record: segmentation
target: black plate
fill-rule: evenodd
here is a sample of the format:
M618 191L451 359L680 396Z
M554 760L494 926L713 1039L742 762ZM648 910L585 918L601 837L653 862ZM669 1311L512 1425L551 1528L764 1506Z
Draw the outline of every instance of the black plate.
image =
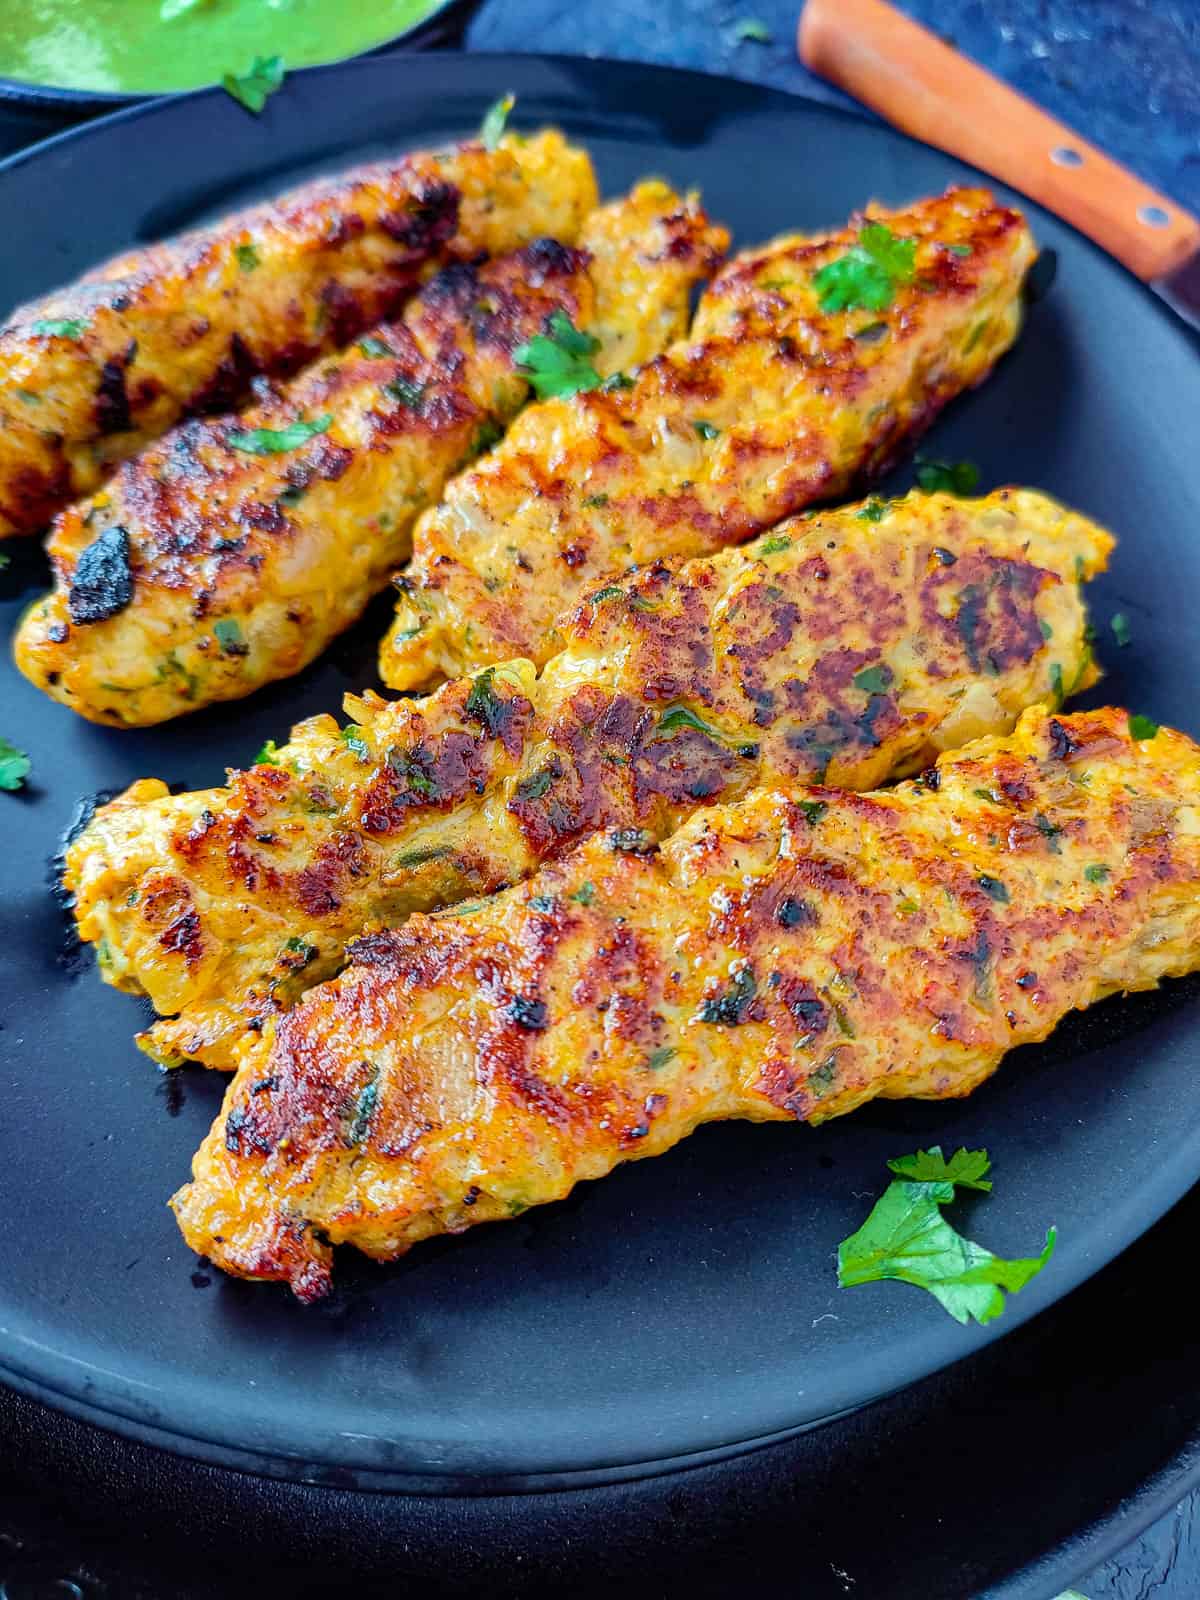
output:
M352 1470L362 1483L443 1489L600 1478L734 1447L822 1420L952 1362L1064 1295L1148 1227L1200 1176L1200 986L1191 981L1072 1020L1047 1048L1024 1051L965 1105L879 1107L824 1129L710 1127L668 1157L630 1167L512 1225L421 1248L397 1268L374 1269L343 1254L337 1298L304 1312L279 1291L230 1282L196 1267L163 1207L217 1106L222 1085L202 1072L158 1078L128 1042L139 1008L62 958L62 924L46 889L46 864L80 794L151 773L196 786L369 677L378 614L298 681L145 735L99 731L46 702L4 666L3 733L34 756L35 788L0 811L10 841L0 866L5 1002L0 1153L7 1203L0 1253L0 1361L8 1380L74 1411L195 1454L297 1476ZM519 125L555 120L592 145L607 192L650 170L695 184L743 242L837 220L869 195L901 202L963 176L966 168L881 128L747 85L629 65L521 58L374 59L303 75L254 120L214 92L135 110L54 142L0 168L0 203L22 232L0 269L0 302L16 302L122 248L341 163L466 132L501 89L519 92ZM1047 488L1112 525L1123 538L1112 571L1093 596L1112 697L1198 732L1193 692L1200 653L1191 597L1200 591L1200 488L1183 466L1199 454L1200 374L1192 341L1125 273L1059 223L1034 210L1039 237L1060 252L1059 282L996 377L939 423L930 450L980 462L986 484L1019 480ZM905 1285L836 1290L833 1251L884 1182L886 1157L931 1140L991 1147L998 1187L973 1220L993 1249L1025 1254L1058 1222L1058 1256L992 1330L961 1329ZM39 556L20 551L6 577L8 622L43 575ZM1118 608L1131 618L1134 645L1116 650L1106 620Z

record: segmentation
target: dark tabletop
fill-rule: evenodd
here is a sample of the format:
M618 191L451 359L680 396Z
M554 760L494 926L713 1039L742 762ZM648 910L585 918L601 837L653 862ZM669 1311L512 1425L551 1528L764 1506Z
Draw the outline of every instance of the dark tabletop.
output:
M905 0L904 8L1187 207L1200 212L1200 0ZM697 68L745 78L846 106L850 102L805 71L795 56L796 0L582 0L484 0L465 36L468 49L587 53ZM1200 1593L1200 1498L1194 1496L1079 1585L1087 1600L1195 1600ZM31 136L0 111L0 150L12 149ZM752 17L770 32L769 42L738 39L737 24ZM6 1538L0 1516L0 1594L5 1594ZM1064 1470L1070 1470L1071 1439L1062 1440Z

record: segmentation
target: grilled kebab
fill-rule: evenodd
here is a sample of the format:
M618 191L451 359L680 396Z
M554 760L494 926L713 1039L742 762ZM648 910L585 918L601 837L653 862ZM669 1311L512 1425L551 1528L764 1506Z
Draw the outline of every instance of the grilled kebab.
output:
M835 498L884 469L953 396L981 381L1017 335L1021 289L1035 247L1023 218L981 189L956 189L891 213L873 206L845 228L817 238L786 238L739 256L718 275L702 298L690 335L642 370L630 386L598 388L527 408L496 451L450 483L441 503L422 514L414 532L414 561L401 577L396 621L381 650L380 675L394 689L414 689L519 655L541 665L551 653L550 625L597 578L663 557L700 555L741 542L814 501ZM878 309L864 310L845 280L846 271L866 272L864 238L889 261L889 272L857 287Z
M703 803L783 780L824 781L859 790L922 768L942 749L984 733L1009 731L1024 706L1087 686L1094 676L1078 582L1103 568L1112 540L1092 523L1034 492L1007 489L979 500L920 494L796 518L755 543L676 567L656 563L632 580L596 589L559 628L559 650L539 678L524 660L447 684L427 699L389 703L371 695L348 698L349 728L324 715L301 724L266 763L230 775L227 788L171 796L163 783L145 779L102 810L69 849L67 874L82 938L94 942L106 981L148 996L164 1016L141 1041L157 1059L228 1066L237 1035L338 969L345 944L368 925L488 892L527 876L598 828L661 840Z
M113 468L186 414L227 409L240 400L254 374L285 375L394 314L434 263L508 251L544 235L572 244L597 195L589 157L553 129L524 140L508 134L494 151L474 142L372 165L314 183L176 239L125 254L70 286L13 312L0 334L0 536L37 532L70 498L93 491Z
M941 758L931 773L892 790L867 794L787 785L698 813L658 851L621 833L600 834L526 883L482 903L411 921L358 942L351 967L246 1041L222 1110L174 1204L187 1243L230 1273L285 1281L306 1301L328 1289L333 1247L346 1242L380 1260L395 1258L423 1238L518 1214L626 1161L660 1153L711 1119L825 1121L879 1096L941 1098L970 1093L1014 1046L1045 1038L1065 1014L1119 991L1143 989L1200 965L1200 748L1177 732L1134 738L1126 713L1110 709L1061 717L1039 706L1006 738L987 738Z
M348 351L332 354L280 389L267 386L248 414L185 421L124 465L98 494L58 515L48 544L57 587L28 610L14 647L19 669L45 692L93 721L133 727L155 723L296 673L356 618L410 549L412 523L457 468L500 435L529 392L514 359L556 314L598 341L592 360L604 375L658 354L687 324L690 289L715 267L728 236L710 224L694 198L683 200L662 182L648 182L584 220L576 248L542 238L482 265L461 262L443 269L411 300L400 321L380 325Z

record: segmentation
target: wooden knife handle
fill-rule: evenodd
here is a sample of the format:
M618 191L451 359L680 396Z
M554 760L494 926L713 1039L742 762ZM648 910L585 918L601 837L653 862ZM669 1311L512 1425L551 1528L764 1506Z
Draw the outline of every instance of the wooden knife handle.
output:
M980 168L1027 195L1079 229L1142 279L1160 278L1200 247L1200 221L931 33L881 0L807 0L799 25L798 48L804 64L866 104L899 129Z

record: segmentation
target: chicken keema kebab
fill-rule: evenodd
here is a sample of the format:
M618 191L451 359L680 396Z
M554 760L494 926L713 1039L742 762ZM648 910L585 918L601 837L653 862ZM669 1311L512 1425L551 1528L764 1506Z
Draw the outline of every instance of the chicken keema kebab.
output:
M1116 992L1148 988L1200 966L1200 748L1177 732L1136 738L1125 712L1109 709L1061 717L1040 706L1025 713L1011 737L984 739L946 756L924 777L875 794L785 785L699 812L658 851L601 833L527 882L481 903L427 917L358 942L349 969L244 1042L224 1106L173 1204L188 1245L234 1275L285 1281L305 1301L329 1289L334 1246L349 1243L378 1260L393 1259L424 1238L519 1214L627 1161L661 1153L705 1122L724 1118L820 1122L878 1097L942 1098L969 1094L1014 1046L1045 1038L1065 1014Z
M543 238L482 264L456 263L433 276L401 315L277 389L268 388L248 413L184 422L122 466L99 494L60 513L48 542L56 589L28 610L15 642L17 665L40 689L93 721L143 727L299 672L357 617L409 553L412 523L455 470L499 437L530 392L517 358L550 324L586 337L592 369L602 377L655 356L687 327L690 289L716 267L729 236L709 223L694 196L685 200L662 182L646 182L570 229L578 247ZM561 209L573 222L578 193Z
M795 779L863 789L923 767L945 748L983 733L1009 731L1025 706L1085 687L1095 679L1079 583L1103 568L1113 541L1091 522L1030 491L1004 490L976 501L923 493L797 517L755 543L680 565L656 564L634 578L593 591L557 631L558 650L540 676L523 660L446 684L429 698L388 703L372 695L347 698L348 728L325 715L297 726L290 741L221 788L171 796L162 782L144 780L101 810L68 850L66 877L82 938L94 943L106 981L148 996L164 1017L139 1042L166 1065L190 1058L227 1068L238 1036L339 968L345 943L368 926L498 889L527 876L598 828L648 842L663 838L706 801L735 798L755 786Z
M0 334L0 536L35 533L70 499L96 489L112 468L188 413L227 410L241 399L255 374L286 375L395 314L431 268L452 259L501 254L545 235L571 245L598 198L590 158L554 129L524 139L508 134L492 150L475 141L372 165L316 182L174 240L132 252L97 269L82 280L12 313Z
M982 381L1018 333L1022 283L1036 250L1023 217L979 189L955 189L891 212L873 206L843 228L819 237L788 237L742 254L717 275L700 302L689 336L639 372L629 387L594 388L527 409L495 451L450 483L441 502L417 520L412 564L400 577L396 621L381 650L380 675L393 689L417 689L517 655L544 664L553 619L603 576L658 559L701 555L745 540L814 502L841 497L888 466L954 396Z

